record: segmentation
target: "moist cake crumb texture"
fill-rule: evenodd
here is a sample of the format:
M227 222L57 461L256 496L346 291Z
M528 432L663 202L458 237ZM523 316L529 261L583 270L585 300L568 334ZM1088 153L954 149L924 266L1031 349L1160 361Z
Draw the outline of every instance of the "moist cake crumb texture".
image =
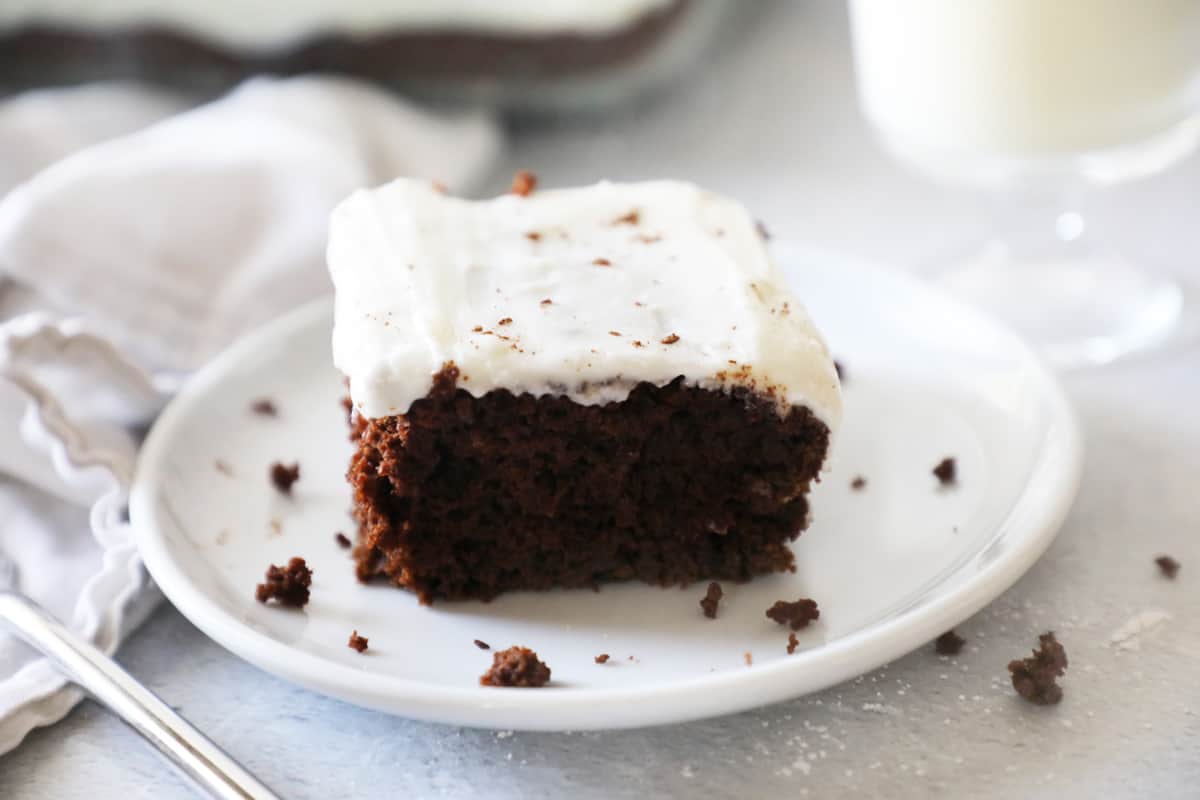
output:
M1163 576L1169 579L1175 579L1180 569L1181 565L1177 560L1168 555L1163 555L1155 558L1155 563Z
M710 619L715 619L717 615L718 605L723 595L723 590L717 582L710 582L707 588L705 596L699 602L703 612L704 616Z
M964 638L956 634L955 630L950 630L940 635L935 641L935 650L938 655L953 656L960 652L966 641Z
M624 403L584 406L560 396L533 397L497 390L477 399L457 386L457 370L450 365L437 376L434 389L405 415L374 420L356 416L358 446L349 471L360 532L355 555L360 580L381 576L416 592L425 604L437 599L492 598L507 590L594 586L607 581L634 579L657 585L683 585L702 578L738 581L794 568L790 543L808 523L808 488L820 470L828 444L828 429L802 407L780 418L772 401L744 389L720 392L685 386L681 378L663 387L640 384Z
M270 469L270 479L275 488L281 493L290 496L292 493L292 488L300 476L300 468L297 462L290 465L286 465L280 462L275 462Z
M537 653L525 647L516 646L493 653L493 665L480 679L481 685L503 687L538 688L547 684L551 676L551 669L538 659Z
M358 630L354 630L349 638L348 647L355 650L359 653L365 652L368 648L369 642L368 638L359 635Z
M820 612L816 602L807 598L802 598L792 602L780 600L775 602L765 613L768 618L782 625L789 625L793 631L802 629L819 618Z
M279 605L300 608L309 602L312 573L303 558L293 556L285 566L270 565L265 574L265 582L257 585L255 595L257 601L265 604L273 601Z
M789 632L788 637L786 651L788 655L793 654L798 647L799 641L794 632Z
M1008 666L1014 688L1021 697L1035 704L1042 705L1050 705L1060 703L1063 695L1062 689L1057 683L1057 679L1065 673L1068 663L1065 650L1052 631L1039 636L1039 647L1035 649L1030 657L1010 662Z

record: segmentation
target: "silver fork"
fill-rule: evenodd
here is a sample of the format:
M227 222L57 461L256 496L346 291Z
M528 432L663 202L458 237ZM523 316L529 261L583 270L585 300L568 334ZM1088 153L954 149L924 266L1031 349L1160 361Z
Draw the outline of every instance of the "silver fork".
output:
M116 714L161 753L198 788L221 800L278 800L277 796L233 759L100 650L66 627L34 602L14 589L17 577L15 566L0 553L0 620L19 637L51 659L67 677Z

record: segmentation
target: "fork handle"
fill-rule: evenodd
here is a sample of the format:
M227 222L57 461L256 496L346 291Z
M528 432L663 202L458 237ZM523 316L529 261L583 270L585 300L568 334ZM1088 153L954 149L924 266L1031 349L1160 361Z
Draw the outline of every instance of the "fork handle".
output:
M23 596L12 592L0 592L0 621L7 621L17 635L47 656L76 683L117 715L152 745L200 789L221 800L279 800L275 794L214 743L96 647L64 626L42 608Z

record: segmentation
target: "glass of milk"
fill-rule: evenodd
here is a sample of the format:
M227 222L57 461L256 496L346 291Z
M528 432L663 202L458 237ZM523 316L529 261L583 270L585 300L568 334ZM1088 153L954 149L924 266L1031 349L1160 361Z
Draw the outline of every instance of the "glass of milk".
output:
M1024 192L1022 206L1043 209L1043 218L1027 221L945 272L946 283L1021 329L1059 366L1101 363L1162 344L1176 332L1184 312L1184 293L1176 282L1141 270L1095 243L1073 201L1063 201L1081 186L1122 181L1158 172L1192 151L1200 136L1200 0L849 0L861 108L886 148L903 161L942 180ZM1059 197L1059 204L1037 202L1045 196Z

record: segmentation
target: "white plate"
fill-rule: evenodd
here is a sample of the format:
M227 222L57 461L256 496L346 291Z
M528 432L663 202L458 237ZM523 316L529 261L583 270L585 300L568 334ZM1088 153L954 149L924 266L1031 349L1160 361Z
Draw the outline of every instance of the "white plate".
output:
M1081 449L1072 413L1058 385L1022 342L993 322L905 275L802 249L782 254L793 282L847 370L845 420L829 473L813 494L814 524L796 543L798 572L729 585L715 622L700 615L701 584L681 591L630 584L580 591L506 595L489 604L467 602L421 607L407 591L356 583L348 555L335 544L334 531L352 533L344 475L349 455L339 377L329 364L330 304L308 306L239 343L195 377L159 418L142 452L130 510L147 567L170 600L198 627L236 654L281 677L351 702L411 717L463 725L516 729L596 729L669 723L742 710L831 686L921 646L979 609L1013 583L1049 545L1075 494ZM553 669L553 685L541 690L482 688L477 681L492 659L474 640L500 648L518 644L534 648ZM267 565L302 555L314 569L312 601L303 612L263 607L252 594ZM821 604L821 621L800 634L801 650L786 655L787 631L763 616L775 599L811 596ZM268 481L268 466L276 460L299 461L303 473L291 501L278 495ZM947 454L958 458L960 487L941 491L930 469ZM281 411L274 420L249 413L252 399L272 397ZM370 638L369 653L360 656L345 645L353 628ZM848 484L860 473L869 481L865 491L852 492ZM592 660L602 652L613 658L603 667ZM214 467L218 460L230 467L233 478Z

